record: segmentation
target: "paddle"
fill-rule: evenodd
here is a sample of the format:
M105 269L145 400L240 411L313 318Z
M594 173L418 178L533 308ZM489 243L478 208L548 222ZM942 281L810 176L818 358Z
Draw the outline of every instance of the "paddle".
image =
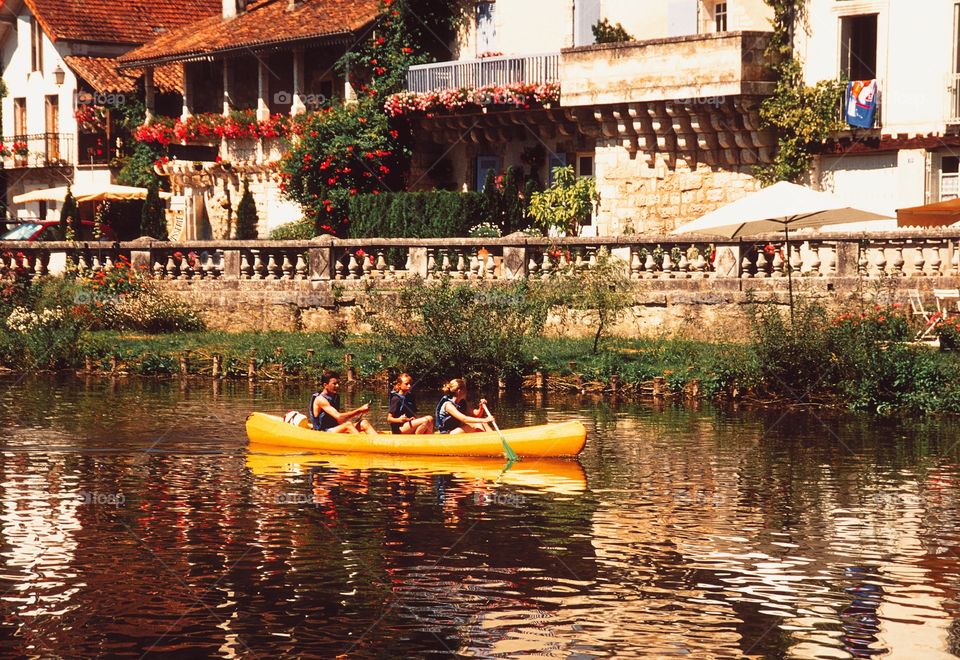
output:
M498 434L502 442L507 460L512 463L520 459L519 455L511 448L502 432L500 430L494 418L491 423ZM492 418L493 417L489 411L485 403L483 405L483 409L487 416Z

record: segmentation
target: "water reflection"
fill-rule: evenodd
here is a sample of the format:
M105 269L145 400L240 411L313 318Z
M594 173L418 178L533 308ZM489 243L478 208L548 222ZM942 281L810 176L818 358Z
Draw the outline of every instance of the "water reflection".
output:
M509 467L491 459L302 455L246 447L242 423L250 409L279 411L299 406L304 389L230 383L171 385L146 381L38 380L0 385L0 592L3 596L0 649L4 655L191 654L230 656L316 655L361 657L447 655L798 657L943 657L958 651L958 427L948 422L910 425L836 416L686 409L557 397L499 402L499 415L509 426L580 417L588 425L589 441L582 461L524 461Z

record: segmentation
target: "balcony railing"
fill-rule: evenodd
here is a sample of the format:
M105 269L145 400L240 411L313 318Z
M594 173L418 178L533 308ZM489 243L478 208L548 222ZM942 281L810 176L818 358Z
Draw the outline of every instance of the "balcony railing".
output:
M947 118L947 123L953 124L960 123L960 73L955 73L950 76L947 87L947 97L948 101Z
M19 149L25 145L26 153L13 153L4 158L4 165L5 169L18 168L33 168L54 167L71 165L76 164L74 136L69 134L51 133L19 135L6 138L3 144L9 149Z
M560 70L560 53L548 53L513 57L493 57L471 60L454 61L412 66L407 72L407 90L420 93L451 88L469 87L474 88L490 85L503 85L513 83L544 84L558 81Z

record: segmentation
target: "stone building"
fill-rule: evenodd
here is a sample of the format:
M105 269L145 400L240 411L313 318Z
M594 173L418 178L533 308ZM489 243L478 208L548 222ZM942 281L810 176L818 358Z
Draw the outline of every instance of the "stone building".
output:
M758 188L753 169L771 159L775 135L760 128L759 104L773 89L773 74L765 64L764 52L770 36L770 11L762 0L669 0L499 0L469 3L469 18L452 50L452 61L413 67L408 73L408 92L424 95L450 88L497 88L520 84L559 86L559 97L528 107L499 103L421 113L417 122L417 143L411 185L418 190L439 187L474 190L482 187L488 170L503 171L514 165L545 184L554 166L573 165L580 176L595 176L601 197L599 211L584 232L605 235L668 230ZM602 19L621 24L634 41L595 45L591 27Z
M180 119L206 121L213 115L228 117L246 111L252 124L285 115L296 115L350 99L353 91L334 65L378 15L378 0L251 0L222 0L221 13L162 35L150 43L121 57L124 67L143 68L147 73L147 113L155 113L151 71L171 63L182 64L184 93ZM258 207L260 237L265 237L274 227L303 218L299 205L283 197L275 174L276 166L289 144L284 137L255 139L211 136L191 137L169 145L171 160L158 167L158 173L168 177L174 194L172 202L178 216L171 235L182 239L230 237L244 181L248 184ZM151 115L147 124L160 118Z
M112 183L116 173L112 165L125 145L119 144L111 128L116 124L118 108L142 93L142 70L117 71L115 58L162 33L179 27L216 10L216 0L197 0L186 5L175 0L87 0L81 3L58 0L6 0L0 3L0 59L8 95L2 99L3 165L6 175L5 198L52 186ZM179 100L181 74L177 66L164 66L154 76L161 101ZM8 220L58 219L57 203L38 202L9 209ZM89 110L95 122L78 122L78 109Z
M805 74L809 82L843 76L851 80L876 80L880 104L873 127L853 128L838 134L825 146L812 175L813 183L834 192L861 206L890 214L899 208L956 199L960 191L960 3L953 0L929 0L921 3L904 0L855 0L843 3L832 0L809 0L807 29L798 32L797 50L805 62Z

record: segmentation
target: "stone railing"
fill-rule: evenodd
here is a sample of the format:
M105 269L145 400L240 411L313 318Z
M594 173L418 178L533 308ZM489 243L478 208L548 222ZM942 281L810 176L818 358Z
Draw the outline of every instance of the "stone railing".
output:
M494 239L316 239L309 241L201 241L177 244L146 239L124 243L7 242L0 249L0 267L22 269L29 277L62 272L67 261L84 271L110 271L123 258L158 280L173 281L235 280L242 281L343 281L398 280L413 277L488 281L547 278L563 269L587 270L596 265L601 248L620 259L632 279L667 281L690 279L735 281L740 280L785 279L788 271L799 278L947 278L960 277L960 230L800 236L791 240L789 257L781 234L735 240L694 236L639 236L554 239L516 236Z

